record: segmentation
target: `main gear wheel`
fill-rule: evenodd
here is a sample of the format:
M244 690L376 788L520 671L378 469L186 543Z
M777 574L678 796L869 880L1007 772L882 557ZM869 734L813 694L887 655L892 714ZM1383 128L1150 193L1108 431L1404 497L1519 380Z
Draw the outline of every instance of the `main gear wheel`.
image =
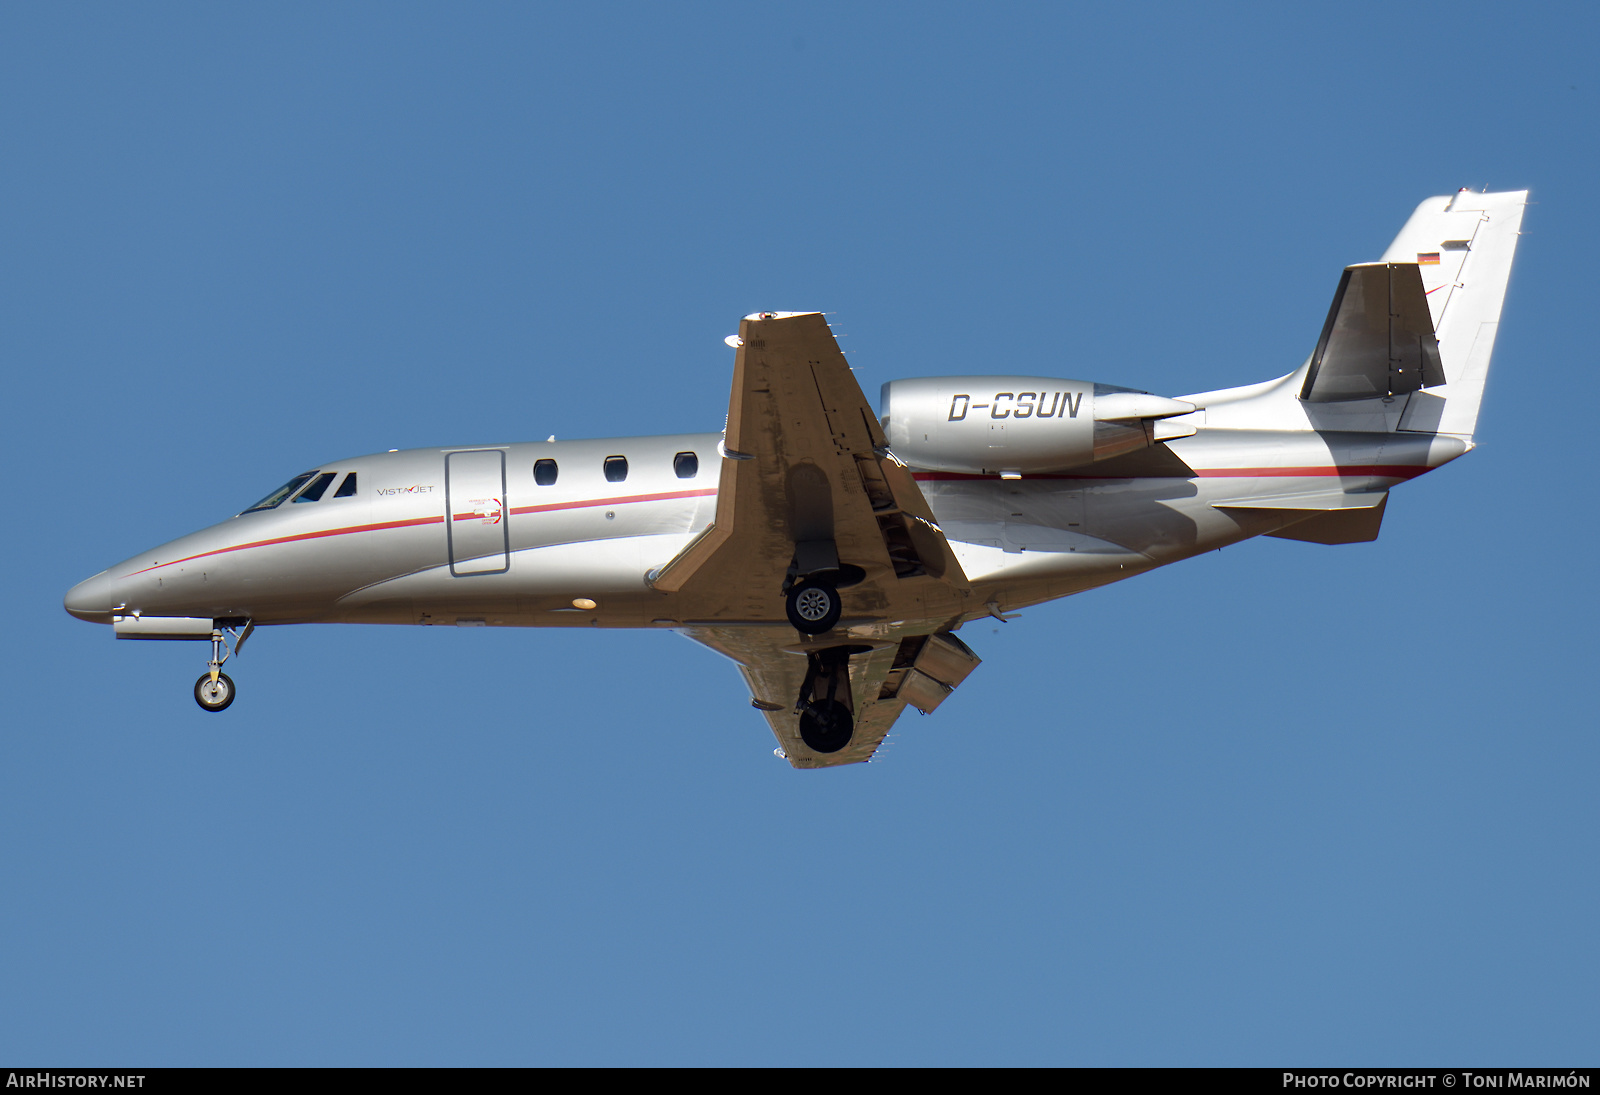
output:
M838 592L832 585L818 581L808 581L795 584L787 593L786 608L788 619L797 630L805 634L821 634L831 630L838 624L842 611L842 601Z
M812 703L800 714L799 727L802 739L809 748L818 753L833 753L842 749L850 743L853 735L853 716L846 705L836 700L824 699Z

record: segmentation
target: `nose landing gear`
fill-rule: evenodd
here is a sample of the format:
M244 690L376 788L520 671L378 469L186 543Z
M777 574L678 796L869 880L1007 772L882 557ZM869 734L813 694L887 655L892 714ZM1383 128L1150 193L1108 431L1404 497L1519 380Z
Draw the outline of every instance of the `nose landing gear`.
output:
M228 675L214 670L203 674L196 682L194 689L195 699L202 709L211 712L218 712L224 710L232 703L236 693L235 685Z
M230 676L221 672L221 667L230 656L222 627L215 627L211 634L212 654L208 670L195 683L194 696L197 703L204 711L219 712L230 706L236 695L236 687ZM232 653L236 654L253 629L253 622L246 621L241 632L230 626L226 628L227 633L233 636Z

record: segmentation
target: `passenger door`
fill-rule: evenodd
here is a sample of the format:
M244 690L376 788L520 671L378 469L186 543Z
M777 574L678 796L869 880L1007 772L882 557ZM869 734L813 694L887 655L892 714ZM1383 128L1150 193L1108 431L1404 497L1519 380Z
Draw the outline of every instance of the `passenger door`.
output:
M507 518L505 452L497 449L453 452L446 455L446 521L451 573L456 576L501 573L509 570L509 534Z

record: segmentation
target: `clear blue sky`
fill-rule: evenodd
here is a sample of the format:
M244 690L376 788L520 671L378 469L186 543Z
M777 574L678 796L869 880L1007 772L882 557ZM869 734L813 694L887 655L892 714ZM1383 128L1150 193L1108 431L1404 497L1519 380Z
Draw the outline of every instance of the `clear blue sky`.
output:
M12 503L0 547L6 609L0 737L0 1061L31 1064L1323 1064L1595 1064L1600 1017L1597 742L1593 316L1600 16L1593 5L136 4L55 4L0 8L0 367ZM881 764L808 774L784 765L731 664L675 635L359 627L263 629L231 667L240 702L214 718L189 696L205 653L192 644L123 644L60 610L67 587L129 554L230 515L306 466L386 448L720 428L738 316L761 308L829 310L868 393L895 376L1002 370L1084 378L1178 395L1287 373L1312 347L1343 264L1374 259L1420 199L1463 186L1533 189L1475 453L1395 492L1380 540L1348 548L1259 540L961 634L987 661L934 718L906 717Z

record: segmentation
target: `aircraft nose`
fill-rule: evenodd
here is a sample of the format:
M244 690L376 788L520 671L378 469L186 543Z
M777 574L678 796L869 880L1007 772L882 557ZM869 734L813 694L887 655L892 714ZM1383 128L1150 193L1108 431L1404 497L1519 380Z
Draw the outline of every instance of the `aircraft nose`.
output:
M113 604L114 581L107 570L75 585L69 590L64 599L65 610L76 618L92 622L109 623Z

